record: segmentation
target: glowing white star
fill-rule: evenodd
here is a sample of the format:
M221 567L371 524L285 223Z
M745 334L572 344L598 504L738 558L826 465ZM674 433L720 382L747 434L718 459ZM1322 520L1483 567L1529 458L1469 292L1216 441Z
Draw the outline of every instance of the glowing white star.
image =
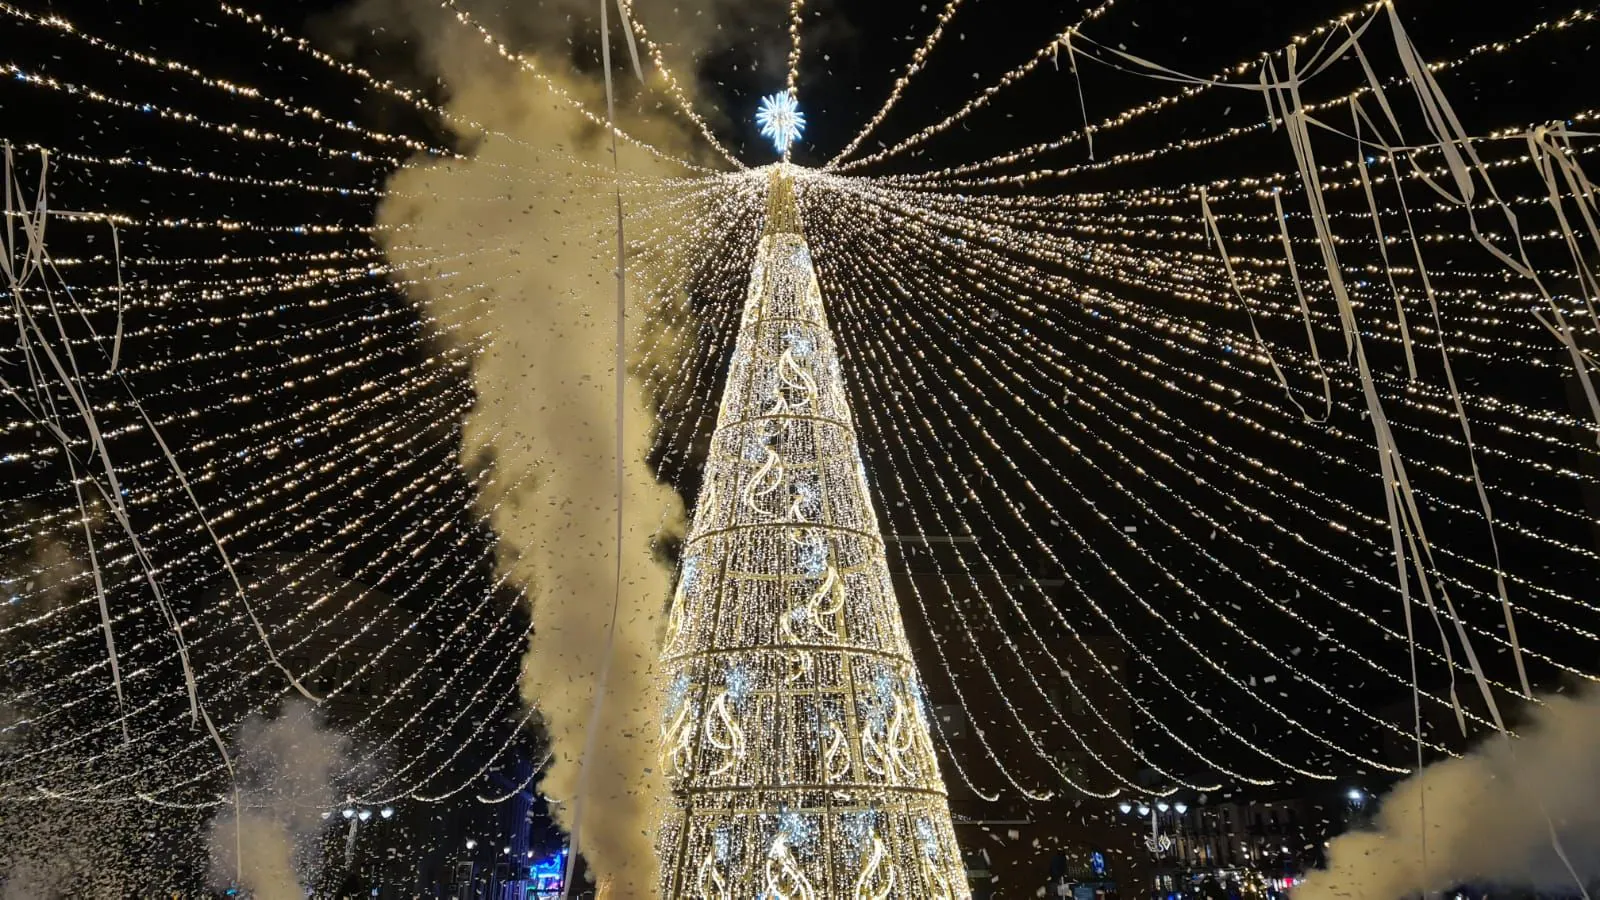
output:
M762 99L756 118L761 134L772 140L780 153L785 152L792 143L799 138L805 128L805 116L799 109L797 101L793 94L786 91L772 94Z

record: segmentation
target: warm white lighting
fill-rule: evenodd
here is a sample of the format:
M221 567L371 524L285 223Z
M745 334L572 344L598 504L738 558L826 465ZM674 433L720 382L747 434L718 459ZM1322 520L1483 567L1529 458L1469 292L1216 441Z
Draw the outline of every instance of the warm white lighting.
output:
M1411 187L1451 177L1426 133L1388 152L1372 141L1303 168L1235 166L1233 173L1207 172L1201 163L1171 180L1143 179L1137 167L1157 160L1170 169L1195 152L1296 125L1287 108L1238 123L1162 136L1157 129L1120 153L1073 156L1072 149L1168 109L1213 87L1204 76L1173 94L1106 111L1101 123L1069 116L1062 137L929 172L908 154L989 104L989 91L923 131L849 164L807 173L807 227L820 255L832 331L797 227L774 228L758 248L748 223L758 219L762 187L746 171L662 180L629 173L629 279L638 278L641 304L688 291L709 315L675 314L670 302L660 327L641 328L639 370L675 400L660 408L693 410L661 433L662 458L709 456L692 534L686 544L661 680L665 764L681 807L668 823L683 850L663 842L668 896L856 898L848 894L963 895L928 718L887 577L878 519L865 485L851 410L845 407L845 375L863 398L855 410L865 431L882 438L885 467L873 473L881 497L930 530L976 534L970 560L984 572L1041 556L1064 572L1087 570L1114 596L1103 612L1097 589L1079 590L1076 576L1061 591L1073 619L1057 614L1055 593L1009 578L971 597L972 630L963 613L940 639L974 647L1002 640L1010 653L957 653L978 677L993 678L1005 711L1039 758L1054 767L1054 777L1091 798L1141 795L1129 767L1109 763L1072 729L1047 732L1084 749L1085 765L1063 766L1004 685L1028 686L1050 707L1056 693L1027 662L1016 672L997 670L1032 656L1031 637L1054 663L1052 617L1064 624L1082 615L1095 631L1151 628L1150 680L1120 688L1141 711L1153 691L1161 713L1140 715L1197 760L1192 783L1173 778L1204 814L1209 782L1233 763L1232 751L1206 756L1216 733L1262 757L1232 781L1261 785L1343 771L1404 771L1368 756L1375 742L1346 746L1366 729L1343 730L1320 713L1315 694L1405 741L1414 738L1345 695L1349 684L1299 655L1309 642L1275 630L1256 641L1257 623L1280 618L1301 636L1396 686L1411 684L1390 660L1364 654L1367 638L1397 638L1392 621L1346 601L1336 584L1380 589L1388 521L1331 486L1373 473L1370 428L1305 428L1320 403L1294 412L1319 386L1349 392L1366 366L1322 365L1312 335L1339 329L1333 297L1302 307L1309 345L1287 339L1300 330L1299 283L1333 286L1337 273L1303 268L1315 251L1347 247L1348 338L1375 351L1370 397L1381 398L1406 444L1435 449L1421 460L1444 531L1431 538L1452 559L1438 572L1470 596L1484 581L1511 579L1535 595L1592 615L1600 606L1538 567L1504 573L1480 560L1474 542L1453 544L1448 524L1473 511L1457 504L1479 480L1461 435L1468 413L1436 377L1397 376L1393 362L1411 356L1404 308L1414 316L1434 293L1420 275L1436 275L1452 321L1415 332L1473 368L1517 378L1530 361L1547 377L1548 336L1526 320L1540 296L1490 262L1479 265L1455 250L1499 236L1475 237L1466 210L1417 207L1419 225L1407 240L1391 235L1378 265L1385 239L1366 226L1411 219L1393 206ZM421 244L404 257L391 249L392 224L317 215L311 223L75 212L82 222L194 237L172 242L194 258L146 258L130 298L154 315L135 314L131 355L151 347L195 348L130 358L138 380L166 395L163 423L232 421L243 428L199 429L192 459L214 485L249 484L243 503L225 492L195 514L230 524L228 540L251 533L263 549L294 537L330 510L350 509L305 548L308 559L340 556L344 536L371 532L394 518L404 535L367 568L376 583L418 582L393 610L424 609L447 626L463 595L434 591L433 579L385 578L385 567L407 558L435 558L445 570L477 571L442 538L460 532L451 526L403 530L411 514L445 524L474 502L455 453L427 451L412 438L460 418L474 401L468 380L460 377L477 353L501 338L489 310L496 304L472 258L508 250L473 241L469 252L448 258ZM247 153L219 171L92 155L77 146L66 159L89 172L144 172L244 191L379 202L383 179L322 177L309 181L250 162L247 149L307 154L395 172L412 153L470 163L468 150L371 130L178 62L94 42L96 53L302 117L351 137L336 147L309 132L244 128L242 115L212 121L120 92L0 65L22 88L90 104L90 117L128 114L231 137ZM1501 435L1511 444L1482 449L1509 462L1523 443L1566 453L1588 416L1465 383L1466 405L1484 419L1485 440ZM1559 492L1500 487L1510 500L1491 529L1590 566L1600 559L1588 543L1540 533L1546 513L1572 517ZM1600 148L1555 146L1559 122L1526 133L1520 124L1485 136L1489 166L1552 175ZM970 774L946 768L979 794L1029 795L1058 786L1036 780L1026 751L995 750L980 732ZM0 630L46 627L61 634L21 635L19 646L70 647L80 614L41 618L25 606L53 580L0 592L0 608L20 607ZM788 150L805 122L794 102L800 9L796 0L787 91L766 98L762 126L780 150ZM1588 9L1429 64L1439 74L1594 18ZM1228 679L1250 703L1236 707L1262 729L1238 729L1230 703L1199 702L1188 692L1189 661ZM1040 66L1075 68L1092 37L1069 28L1001 80L996 91ZM1304 108L1300 127L1326 112L1372 112L1371 85L1330 89ZM74 520L41 507L6 526L8 547L27 547ZM1233 631L1261 655L1233 673L1235 657L1189 626L1188 609ZM156 565L181 562L191 529L174 520L148 535ZM376 476L411 481L394 502L349 504L341 498ZM384 91L453 127L471 124L487 145L504 138L407 91ZM513 195L470 182L430 184L438 197L456 197L486 206ZM1263 658L1312 700L1284 703L1253 676ZM1247 87L1257 76L1278 75L1256 55L1216 74L1215 83ZM0 3L0 15L54 30L63 42L88 39L60 17L43 18ZM327 306L314 318L257 334L246 322L311 305ZM122 284L84 284L84 295L103 313L115 309L121 335ZM316 630L318 619L298 609L266 623L274 638ZM305 41L225 5L272 43L316 55ZM196 367L223 364L251 386L193 386ZM359 392L339 387L375 360L415 358L400 374L379 367ZM1593 485L1593 473L1567 470L1564 459L1529 460L1531 470ZM649 262L658 258L709 263L693 285ZM714 440L705 448L704 422L735 346ZM1299 46L1321 34L1358 34L1354 12L1293 38ZM149 786L181 804L212 796L212 785ZM241 256L207 242L243 231L265 255ZM943 653L922 661L942 668L968 724L987 718L970 711ZM1370 816L1385 800L1347 788L1347 816ZM1097 690L1072 697L1116 739L1119 719L1095 709ZM1075 477L1034 485L1026 476L1070 459ZM532 62L515 55L458 10L491 50L531 72ZM1462 638L1497 640L1490 618L1457 623ZM135 787L57 784L109 802ZM682 110L727 157L661 66L659 73ZM337 810L354 830L377 812L385 821L394 808ZM144 502L165 509L160 479L139 477ZM853 175L858 167L899 158L904 174ZM51 690L99 684L99 670L81 669ZM930 39L867 130L880 122L931 45ZM1555 248L1562 231L1546 227L1515 237ZM435 792L417 775L389 793L425 797ZM348 604L344 613L378 624L389 610ZM1229 567L1236 551L1272 567L1257 579L1250 568ZM1588 308L1571 290L1548 302L1576 314ZM197 611L196 632L209 630L199 617L240 611L232 601ZM475 432L517 432L514 410ZM460 668L463 660L440 644L427 662ZM295 564L294 583L316 584L318 563ZM307 670L348 672L343 658L306 661ZM1146 567L1165 596L1147 601L1139 587ZM370 75L325 55L316 58L379 88ZM1291 750L1274 732L1297 731L1313 752ZM372 303L400 285L419 303ZM392 661L383 652L348 674L352 679ZM1255 341L1239 323L1257 317L1271 325ZM1337 479L1300 481L1296 469L1338 472ZM421 754L438 742L461 742L453 730L436 730ZM113 261L52 260L85 272ZM54 463L20 445L19 465ZM293 454L293 469L275 473L262 463ZM88 779L120 769L112 759L86 769ZM413 690L409 679L374 705L402 699ZM443 298L474 296L436 320ZM1316 552L1317 572L1301 571L1301 551ZM577 187L594 189L597 171L572 176ZM1324 749L1352 757L1328 772ZM787 187L773 221L790 222ZM1538 209L1542 192L1506 197ZM1170 674L1162 656L1193 653ZM199 342L186 329L238 337ZM838 164L863 144L864 130L839 154ZM1284 367L1282 398L1266 373ZM1578 127L1592 132L1594 112L1576 116ZM1474 208L1491 210L1493 192L1478 195ZM1357 210L1364 194L1373 205L1370 221ZM1256 432L1261 439L1234 442L1233 431ZM74 704L41 704L41 717ZM62 392L32 384L35 399ZM1218 225L1202 229L1200 203ZM88 590L76 590L74 604L93 603ZM641 28L640 37L660 65L659 52ZM949 0L940 29L962 0ZM49 346L41 330L21 337Z
M920 686L892 588L876 513L868 493L838 355L796 211L787 167L771 170L767 232L761 240L668 622L662 656L662 760L674 799L658 838L663 863L659 896L829 898L865 900L895 896L965 900L969 895Z

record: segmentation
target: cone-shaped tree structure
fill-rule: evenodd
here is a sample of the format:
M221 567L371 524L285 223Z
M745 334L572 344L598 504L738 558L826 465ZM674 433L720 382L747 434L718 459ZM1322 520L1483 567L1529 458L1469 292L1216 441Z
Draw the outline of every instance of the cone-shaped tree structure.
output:
M759 248L662 650L667 697L663 718L662 760L673 790L659 838L663 898L811 900L907 898L949 900L969 895L929 729L927 712L887 569L884 543L869 495L843 379L786 166L773 168L766 226Z

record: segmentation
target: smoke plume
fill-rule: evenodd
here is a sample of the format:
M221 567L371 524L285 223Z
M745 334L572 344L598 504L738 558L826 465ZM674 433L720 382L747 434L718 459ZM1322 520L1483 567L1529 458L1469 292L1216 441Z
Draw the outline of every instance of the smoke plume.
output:
M1600 691L1579 697L1551 696L1516 741L1493 738L1471 755L1433 764L1399 785L1385 798L1372 830L1346 834L1331 842L1328 869L1314 873L1296 890L1296 900L1391 900L1472 883L1575 894L1577 885L1600 879ZM1556 852L1555 834L1567 861Z
M656 873L653 833L664 788L656 758L660 700L653 670L672 576L659 548L682 529L683 503L646 463L658 420L643 382L630 374L623 397L624 431L621 595L615 597L619 568L616 543L615 229L609 136L577 115L543 83L496 57L452 21L418 29L426 57L448 89L447 109L461 120L482 123L489 133L462 134L470 160L419 161L392 176L378 216L386 255L403 273L408 294L438 325L440 339L474 351L471 374L476 399L465 425L461 457L467 470L491 468L493 479L477 498L499 533L499 564L529 593L535 633L523 666L522 692L539 710L552 742L553 761L541 787L567 828L581 806L580 850L609 898L654 897ZM627 131L682 158L691 154L683 126L663 113L623 121ZM625 177L686 174L624 143L618 158ZM599 79L556 74L558 84L592 111L606 109ZM546 8L501 32L525 37L573 25ZM675 40L688 41L717 31L700 9L681 10ZM594 696L609 646L611 665L593 751L584 758ZM637 284L629 286L631 343L653 327ZM542 72L571 71L564 58L549 53L535 60ZM376 8L369 4L360 15L370 24Z
M252 715L239 729L233 756L240 809L229 806L212 821L208 835L213 883L221 887L235 882L257 900L302 900L306 895L305 885L313 883L320 868L320 837L325 824L322 813L336 808L343 797L334 779L348 768L349 742L343 737L323 729L311 708L298 700L286 701L274 720Z
M399 173L379 217L384 225L407 223L385 249L410 272L430 271L424 257L501 248L455 264L461 276L411 293L442 323L481 314L483 321L465 333L486 331L494 340L473 362L474 406L467 420L461 456L469 469L491 460L494 482L478 497L500 536L500 563L532 596L535 635L524 663L523 694L539 708L551 738L554 761L542 787L547 796L565 805L574 802L594 691L608 645L617 571L615 501L614 270L606 227L606 198L584 183L587 172L559 155L560 143L584 158L601 162L597 135L572 134L570 113L551 109L534 86L476 82L461 90L452 106L489 113L501 128L546 150L538 183L505 185L496 162L528 162L528 150L491 139L483 142L473 162ZM658 560L653 538L682 519L682 501L657 481L646 462L655 420L639 385L630 378L624 399L626 420L622 584L606 701L588 777L582 850L594 869L613 878L619 896L644 896L653 888L650 805L662 788L654 776L657 705L653 684L660 615L670 587L670 571ZM466 197L493 190L512 192L511 215L484 216ZM452 296L461 283L487 286Z

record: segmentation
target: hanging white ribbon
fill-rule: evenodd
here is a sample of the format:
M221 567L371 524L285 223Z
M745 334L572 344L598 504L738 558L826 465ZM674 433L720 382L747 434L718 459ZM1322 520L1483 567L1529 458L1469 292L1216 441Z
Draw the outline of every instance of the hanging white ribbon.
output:
M1361 124L1362 118L1357 100L1352 96L1350 101L1356 146L1356 166L1368 205L1369 216L1372 222L1384 273L1394 301L1401 340L1406 360L1409 379L1414 384L1417 379L1417 370L1412 340L1400 292L1395 282L1387 250L1387 242L1382 228L1381 215L1377 206L1367 165L1361 135Z
M1075 26L1063 33L1061 42L1066 48L1069 59L1069 69L1074 78L1084 124L1084 133L1089 160L1094 161L1093 138L1093 127L1087 113L1081 74L1077 64L1076 55L1072 43L1072 37L1077 31Z
M1260 334L1251 308L1239 286L1218 225L1210 207L1206 191L1203 186L1200 190L1200 197L1203 219L1210 238L1214 239L1229 284L1236 298L1244 309L1256 344L1266 357L1287 398L1299 411L1306 422L1315 421L1294 395L1281 368L1278 364L1270 346Z
M56 378L48 383L68 397L88 432L91 447L105 474L105 483L94 477L91 482L126 535L159 609L175 639L190 706L191 721L202 721L218 750L232 786L234 807L239 808L239 793L230 756L221 735L199 699L197 684L181 625L156 578L157 569L133 525L109 449L88 396L80 389L84 381L55 294L47 280L41 278L40 288L63 351L59 356L30 304L22 302L23 285L47 268L65 285L46 247L49 155L42 152L40 178L32 211L25 211L20 183L15 180L11 146L6 144L3 174L7 224L7 242L0 250L0 260L13 300L25 358L39 408L34 410L18 390L0 377L0 385L54 435L66 456L86 534L119 709L119 723L125 740L129 739L125 704L107 602L71 440L63 428L53 390L46 390L46 375L39 355L48 360ZM228 557L165 442L127 383L116 376L165 454L232 575ZM105 349L86 312L78 305L69 288L63 293L89 329L96 346ZM20 267L11 258L16 248L16 225L20 222L27 249ZM242 844L236 827L236 864L242 872ZM274 654L258 624L258 630L270 656Z
M1272 193L1276 218L1280 228L1280 233L1291 281L1295 290L1312 361L1323 389L1325 409L1321 418L1312 420L1316 425L1327 422L1331 416L1332 403L1331 380L1322 361L1318 344L1310 317L1309 307L1288 233L1287 220L1282 206L1281 191L1275 188Z
M122 274L119 237L115 222L110 223L112 238L115 270L117 281L116 297L117 301L117 320L113 343L110 369L114 373L118 369L124 328L124 288Z

